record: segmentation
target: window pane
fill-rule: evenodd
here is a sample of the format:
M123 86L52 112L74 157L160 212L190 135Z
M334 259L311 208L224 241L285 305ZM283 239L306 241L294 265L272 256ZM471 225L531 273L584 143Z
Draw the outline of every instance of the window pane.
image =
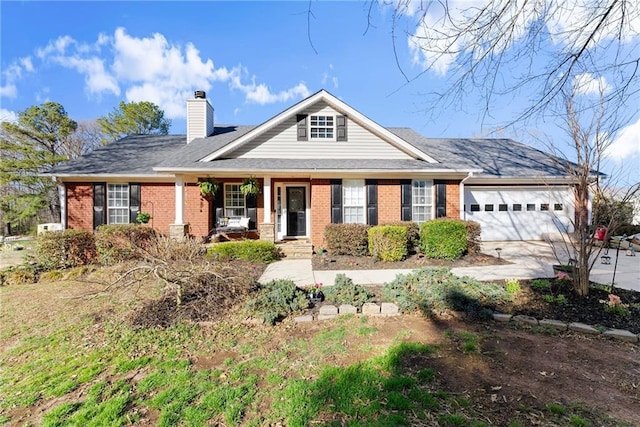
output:
M244 195L240 192L240 184L225 184L224 204L225 210L225 216L232 217L240 217L245 216L245 199Z
M540 210L543 211L548 211L549 209L549 204L547 203L545 203L540 205Z
M412 180L412 220L417 223L421 223L432 219L432 211L433 203L432 198L433 188L433 184L431 180Z
M480 205L478 204L471 204L470 207L470 211L473 212L479 212L480 210Z
M311 115L310 118L310 134L312 139L334 139L334 116L329 116Z
M365 210L365 184L364 180L343 180L342 188L343 192L343 221L346 223L366 223L364 214Z
M490 212L494 210L494 208L493 204L485 204L484 206L484 210L488 212Z
M520 204L513 204L512 208L514 212L515 211L521 211L522 209L522 205Z
M506 204L499 204L498 209L498 210L502 212L507 211L508 211L508 205Z
M563 204L559 203L555 203L557 204L554 204L554 211L562 211L563 209Z
M107 222L110 224L125 224L129 223L130 216L129 213L129 184L107 184Z
M528 211L535 211L535 204L527 204L526 209Z

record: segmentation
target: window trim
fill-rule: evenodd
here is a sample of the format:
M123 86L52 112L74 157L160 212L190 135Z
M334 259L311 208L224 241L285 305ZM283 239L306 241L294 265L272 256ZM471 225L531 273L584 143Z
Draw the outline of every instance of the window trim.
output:
M350 223L367 224L367 216L366 214L367 210L366 181L363 179L343 179L341 191L342 195L342 217L343 223ZM345 191L350 188L357 188L361 191L362 195L362 204L347 204L347 198ZM346 208L361 208L362 213L361 222L351 222L347 221L347 217Z
M235 183L224 183L223 200L223 213L224 217L247 217L247 205L246 198L240 190L241 183ZM242 206L228 206L227 203L229 196L227 195L231 192L239 194L241 198L237 199L242 201ZM243 213L240 215L228 215L228 209L242 209ZM227 189L232 186L237 187L237 191Z
M106 224L130 224L130 187L129 183L119 183L107 183L106 194ZM126 222L116 221L115 222L111 220L111 212L116 210L122 210L126 211L124 217L126 217ZM125 197L119 199L111 198L110 195L116 186L121 188L125 191L119 191L120 195L124 195ZM126 200L126 206L111 206L111 200ZM121 212L117 217L123 217Z
M435 197L434 193L435 189L434 181L427 179L412 179L411 184L411 196L412 202L411 206L412 210L412 221L418 224L432 220L435 218ZM426 188L427 193L430 203L426 203L422 204L418 203L415 203L415 190L419 188L415 184L418 182L425 182L427 189ZM418 207L424 207L428 209L425 209L427 218L423 221L416 220L417 214L415 208Z
M309 140L314 141L336 141L337 125L337 119L335 115L325 114L315 114L308 116L309 130ZM322 129L326 130L330 129L331 137L313 136L314 129ZM321 125L317 123L314 126L314 118L316 122L322 117L326 124L329 118L332 125Z

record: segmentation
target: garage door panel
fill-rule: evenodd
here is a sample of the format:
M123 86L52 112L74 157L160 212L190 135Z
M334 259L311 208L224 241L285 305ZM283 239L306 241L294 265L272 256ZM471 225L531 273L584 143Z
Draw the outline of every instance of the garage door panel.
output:
M547 234L562 231L572 231L572 220L574 212L573 203L573 192L569 187L503 188L476 188L467 186L465 190L465 218L481 223L482 239L486 241L505 240L541 240Z

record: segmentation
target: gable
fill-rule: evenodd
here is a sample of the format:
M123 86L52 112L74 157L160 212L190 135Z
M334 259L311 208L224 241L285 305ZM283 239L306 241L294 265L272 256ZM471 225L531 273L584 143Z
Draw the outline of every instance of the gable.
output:
M249 141L244 145L226 155L227 158L258 158L333 159L410 159L414 158L366 129L350 117L346 119L347 135L346 141L338 141L335 135L330 139L316 139L309 137L304 141L298 141L298 128L297 115L293 115L281 123ZM343 114L336 110L323 101L319 101L310 107L299 112L298 115L315 116L329 116L334 118L334 128L337 118ZM310 127L308 119L306 125Z

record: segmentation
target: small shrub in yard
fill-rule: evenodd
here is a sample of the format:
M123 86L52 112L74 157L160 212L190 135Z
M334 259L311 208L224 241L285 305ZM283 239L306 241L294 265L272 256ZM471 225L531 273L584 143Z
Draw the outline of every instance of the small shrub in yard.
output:
M534 289L543 291L544 290L549 290L551 287L550 281L545 279L536 279L532 281L530 286Z
M467 245L467 234L465 222L459 220L443 219L429 221L421 224L420 231L420 249L428 258L456 259L461 257L465 252Z
M295 312L308 308L309 302L304 291L298 288L292 280L286 279L278 279L270 282L261 287L255 297L247 303L246 308L248 312L263 319L266 323L271 325Z
M127 260L143 259L146 255L146 252L150 244L156 237L156 232L152 228L135 224L114 224L98 226L95 236L99 260L103 264L110 265Z
M93 234L88 231L68 229L57 232L45 232L38 237L35 247L34 256L36 263L44 270L48 270L63 269L85 265L95 262L97 260L96 243Z
M519 280L515 278L510 278L512 279L507 279L505 282L505 287L506 291L510 294L516 294L521 291L521 288Z
M395 302L403 312L421 309L429 314L436 313L449 309L450 310L463 311L474 317L484 318L490 315L489 307L509 301L511 297L503 287L490 283L483 283L468 277L460 277L453 275L448 268L433 268L418 270L406 275L399 275L391 282L385 284L382 290L383 298L388 301Z
M208 255L215 257L221 260L244 260L257 263L270 263L278 258L278 253L277 248L274 243L261 240L244 240L242 241L237 241L217 243L208 250Z
M407 227L386 225L387 226L377 226L373 227L368 230L368 245L369 253L378 260L391 262L403 260L407 255Z
M368 252L368 236L367 232L370 226L363 224L329 224L325 229L325 240L329 252L334 255L366 256Z
M38 282L37 273L35 268L29 265L22 265L20 266L12 267L2 272L0 278L2 281L2 285L8 286L17 285L32 284Z
M340 304L350 304L359 307L372 300L372 295L362 286L353 283L352 279L341 273L338 273L335 278L334 285L324 288L325 299L339 305Z
M403 227L407 229L407 249L409 253L414 252L418 249L419 245L420 237L420 231L419 224L411 221L396 221L382 224L380 225L393 226L399 226Z
M467 254L475 254L480 253L481 237L481 226L478 222L472 221L465 221L465 225L467 234Z

